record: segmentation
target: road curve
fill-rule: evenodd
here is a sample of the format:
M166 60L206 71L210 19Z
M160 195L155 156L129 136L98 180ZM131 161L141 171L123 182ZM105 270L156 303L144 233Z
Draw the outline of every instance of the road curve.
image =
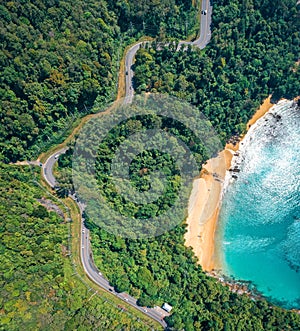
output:
M211 27L212 10L212 6L210 2L210 0L202 0L201 17L200 29L199 36L195 41L191 42L191 44L202 49L206 47L206 46L209 42L211 38L211 32L210 25ZM205 14L202 13L207 13Z
M53 174L53 167L59 156L60 155L65 153L68 148L66 147L55 152L55 153L48 157L48 158L44 164L42 166L43 177L50 186L53 187L55 186L56 182L55 178Z
M92 252L90 248L89 231L84 224L83 212L84 212L85 205L79 201L75 196L71 196L77 204L81 213L81 227L80 252L81 262L85 272L92 281L104 289L110 292L158 322L166 329L167 325L163 319L167 314L163 315L160 310L153 308L145 308L137 305L137 300L126 293L117 293L96 267L93 261ZM193 45L202 49L208 44L211 36L210 26L211 22L212 8L210 4L210 0L202 0L202 5L201 12L205 11L207 15L201 14L201 21L199 38L192 42L187 42L181 41L178 45ZM137 51L144 42L140 42L131 47L128 51L125 57L125 81L126 79L125 98L124 103L131 103L134 95L134 89L132 83L133 74L132 66ZM53 167L58 158L59 155L64 154L68 147L56 151L50 156L48 158L42 167L42 173L45 180L52 188L57 184L53 173Z
M191 42L183 41L179 41L177 49L178 50L185 45L189 45L197 47L201 49L205 48L209 42L211 38L211 29L210 29L212 13L212 5L210 4L210 0L202 0L201 11L201 21L200 26L199 37L195 40ZM125 86L126 84L125 90L125 94L124 103L129 104L132 102L134 94L133 79L134 72L132 68L133 66L135 56L140 46L150 42L139 42L132 46L128 51L125 57Z
M85 272L90 279L99 286L108 291L112 294L118 297L148 316L161 324L165 329L167 326L166 322L162 319L168 314L163 315L159 309L153 308L148 308L142 307L137 305L137 300L133 297L125 293L120 293L116 292L114 288L110 285L108 280L103 277L102 273L98 270L93 261L92 252L90 248L89 231L85 226L84 222L83 213L85 209L85 204L79 201L75 195L69 195L77 204L80 210L81 218L81 227L80 250L80 256L82 265ZM53 169L54 165L57 160L59 155L64 154L68 148L65 148L58 150L49 157L43 165L42 170L43 176L47 183L54 189L56 182L55 178L53 174Z

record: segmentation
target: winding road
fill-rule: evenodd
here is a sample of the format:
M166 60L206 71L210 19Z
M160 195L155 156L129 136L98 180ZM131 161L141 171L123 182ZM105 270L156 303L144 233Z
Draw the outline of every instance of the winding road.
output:
M167 325L163 318L168 315L167 313L163 314L161 309L157 307L153 308L147 308L137 305L137 300L133 297L125 293L120 293L116 292L114 288L110 285L108 280L103 277L102 273L98 270L93 261L91 247L90 249L89 230L85 227L84 222L83 213L86 206L73 195L69 195L77 204L80 210L81 216L81 227L80 250L80 256L82 265L84 270L86 274L94 283L118 297L142 312L158 322L159 322L165 329ZM55 178L53 174L53 167L58 158L58 156L64 153L68 148L63 148L58 150L49 157L43 165L42 170L43 176L48 184L53 188L56 186L56 182Z
M201 14L201 20L200 26L199 37L195 41L189 42L184 41L180 41L178 45L178 49L184 45L191 45L203 49L209 43L211 36L211 29L210 29L212 13L212 5L210 4L210 0L202 0L201 13L204 12L207 14ZM124 103L131 103L134 95L133 81L133 77L134 73L132 67L136 53L140 47L149 42L140 42L133 45L128 51L125 58L125 69L126 73L125 82L126 87L125 90L125 98Z
M141 307L137 305L137 300L125 293L117 293L94 264L90 247L89 231L84 224L84 219L81 215L81 240L80 255L83 268L88 277L97 285L110 292L150 317L160 323L165 329L167 325L163 318L169 314L163 312L159 307L149 308ZM203 49L209 42L211 35L210 25L211 21L212 7L210 4L210 0L202 0L202 4L201 13L205 12L207 14L201 14L201 21L199 38L192 42L186 42L182 41L179 43L179 47L183 45L192 45ZM144 42L140 42L131 47L128 51L125 58L126 81L125 96L125 103L131 103L134 95L134 90L132 82L133 74L132 67L136 53ZM62 148L51 155L42 166L42 172L44 179L53 189L57 183L53 174L53 167L59 156L65 152L68 148ZM85 206L83 203L79 202L75 196L71 196L77 204L82 216Z

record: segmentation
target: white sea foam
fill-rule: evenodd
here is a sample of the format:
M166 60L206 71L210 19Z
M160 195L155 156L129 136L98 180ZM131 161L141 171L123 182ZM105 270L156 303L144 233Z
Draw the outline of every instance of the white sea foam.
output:
M239 147L238 155L233 157L231 168L238 167L240 172L227 172L222 193L223 197L217 240L220 247L223 273L238 279L253 281L262 293L277 300L286 308L299 308L300 296L300 243L300 223L299 219L300 211L300 129L300 110L290 101L282 100L252 126ZM239 177L233 180L231 174L235 174Z
M243 167L243 173L249 174L255 172L257 168L263 160L261 157L266 141L272 139L270 136L270 132L276 134L272 128L276 123L276 119L274 116L278 115L282 116L282 114L286 109L290 109L294 103L294 101L284 99L279 101L276 105L272 106L265 115L260 118L251 126L243 139L239 144L239 148L233 157L231 163L231 167L232 169L236 167L240 168ZM224 179L221 197L223 198L229 186L236 181L232 178L232 173L228 169ZM284 166L287 165L289 153L288 152L281 158L280 162L282 162L280 166L284 169ZM269 132L269 137L263 130L264 126ZM253 144L255 144L255 149L248 148Z

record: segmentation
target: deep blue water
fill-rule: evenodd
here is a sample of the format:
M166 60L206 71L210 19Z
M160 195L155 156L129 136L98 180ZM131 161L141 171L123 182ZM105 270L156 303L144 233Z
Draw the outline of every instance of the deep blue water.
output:
M217 237L219 251L223 266L223 273L236 279L252 282L256 288L260 292L272 302L286 308L300 308L300 110L290 101L282 101L260 120L251 128L240 146L240 155L234 159L240 170L237 179L231 179L229 172L226 181L230 183L225 190L220 215Z

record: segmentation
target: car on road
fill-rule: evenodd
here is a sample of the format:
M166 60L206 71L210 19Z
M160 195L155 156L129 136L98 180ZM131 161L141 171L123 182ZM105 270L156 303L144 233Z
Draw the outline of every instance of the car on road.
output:
M203 10L202 9L201 14L206 15L207 14L207 10Z
M126 71L126 75L128 75L128 71Z
M53 157L56 159L58 159L60 155L58 154L57 154Z

